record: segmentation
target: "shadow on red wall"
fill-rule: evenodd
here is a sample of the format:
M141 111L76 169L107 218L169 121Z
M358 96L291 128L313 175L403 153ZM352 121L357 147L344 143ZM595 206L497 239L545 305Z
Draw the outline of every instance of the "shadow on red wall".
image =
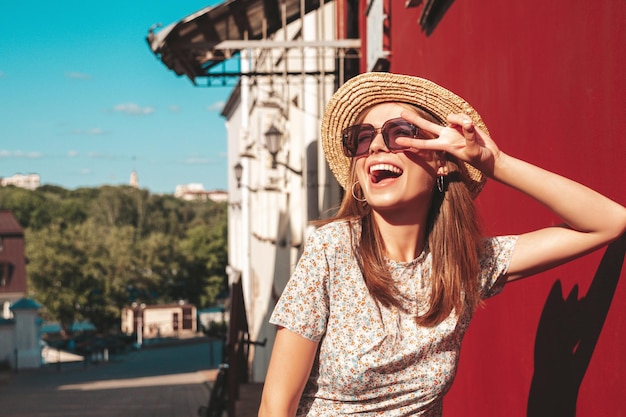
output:
M563 297L561 281L555 282L548 296L542 312L537 331L534 352L534 371L529 394L527 415L531 417L552 416L575 417L578 393L605 321L617 287L626 251L626 234L608 247L597 270L586 296L578 301L578 285L575 286L567 297Z

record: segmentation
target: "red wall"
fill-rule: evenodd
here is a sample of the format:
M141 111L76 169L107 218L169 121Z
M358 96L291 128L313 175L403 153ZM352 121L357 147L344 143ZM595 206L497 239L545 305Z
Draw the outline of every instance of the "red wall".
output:
M417 24L422 8L405 9L403 0L391 0L391 71L426 77L445 86L468 100L480 112L497 144L508 153L577 180L626 205L626 139L626 4L623 0L591 1L575 0L544 1L458 0L453 2L434 32L428 37ZM623 377L626 373L626 336L626 284L618 283L626 244L621 240L605 253L603 249L560 268L510 285L478 312L465 339L456 381L445 402L444 416L626 416ZM491 181L478 199L488 234L518 233L558 222L551 214L531 200ZM538 326L545 308L543 324Z

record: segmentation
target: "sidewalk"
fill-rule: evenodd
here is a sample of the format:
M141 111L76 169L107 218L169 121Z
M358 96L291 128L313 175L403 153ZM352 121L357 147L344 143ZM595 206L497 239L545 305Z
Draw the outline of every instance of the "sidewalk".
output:
M7 382L0 382L0 412L1 416L25 417L197 417L197 408L208 403L209 393L204 383L214 379L217 372L208 357L212 348L207 338L178 345L146 348L110 358L109 362L97 364L85 364L81 362L64 363L59 367L55 364L11 374ZM260 384L246 384L241 387L236 417L256 417L260 396Z

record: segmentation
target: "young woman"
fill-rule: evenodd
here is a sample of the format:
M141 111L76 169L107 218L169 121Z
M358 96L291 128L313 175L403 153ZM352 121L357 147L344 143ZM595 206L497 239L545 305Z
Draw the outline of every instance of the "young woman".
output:
M346 192L337 216L319 227L307 240L304 252L270 319L278 329L263 394L259 416L337 416L351 414L397 416L441 416L443 396L453 383L461 341L479 302L501 291L505 283L549 269L606 245L626 231L626 208L577 183L507 155L496 146L480 116L467 102L444 88L420 78L388 73L365 73L350 80L335 93L327 105L322 126L322 143L329 166ZM514 188L544 204L563 220L565 224L515 236L482 237L472 202L488 177Z

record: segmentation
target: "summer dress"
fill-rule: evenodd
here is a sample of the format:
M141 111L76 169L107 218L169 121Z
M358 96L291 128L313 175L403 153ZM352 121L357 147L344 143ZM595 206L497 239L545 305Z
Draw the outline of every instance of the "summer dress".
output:
M441 417L443 396L451 386L456 370L461 342L473 313L467 309L459 316L454 312L434 328L418 326L411 315L427 311L429 296L429 278L433 259L427 250L411 262L386 261L398 288L409 298L404 307L408 312L378 305L369 294L351 248L350 222L336 222L322 226L308 237L303 254L272 315L270 322L319 343L317 356L298 408L297 416L316 416L333 417L350 414L367 415ZM483 239L484 253L480 263L479 279L482 299L487 298L501 291L505 282L502 278L506 272L516 240L515 236Z

